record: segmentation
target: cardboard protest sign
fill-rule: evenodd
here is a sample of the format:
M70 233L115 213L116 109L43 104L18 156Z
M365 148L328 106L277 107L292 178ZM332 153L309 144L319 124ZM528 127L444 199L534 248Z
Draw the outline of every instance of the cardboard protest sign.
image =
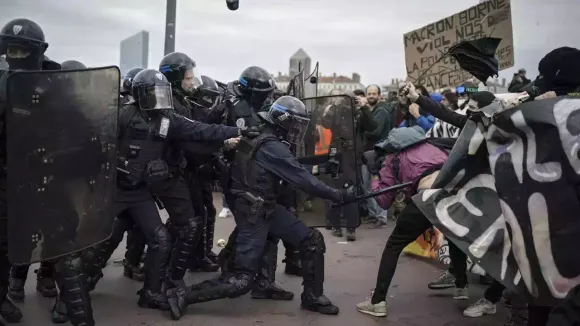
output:
M513 37L510 0L491 0L471 7L456 14L425 26L404 35L405 56L407 75L410 80L414 81L430 67L434 65L419 83L430 89L438 89L446 87L454 87L471 78L470 74L462 70L454 58L450 57L441 58L446 54L450 47L463 40L474 40L486 37L502 38L496 52L500 71L514 66L514 60Z

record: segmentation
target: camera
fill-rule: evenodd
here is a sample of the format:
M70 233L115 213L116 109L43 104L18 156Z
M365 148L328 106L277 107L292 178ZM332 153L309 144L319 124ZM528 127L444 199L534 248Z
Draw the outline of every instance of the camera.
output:
M228 9L234 11L238 9L239 7L239 0L226 0L226 2Z

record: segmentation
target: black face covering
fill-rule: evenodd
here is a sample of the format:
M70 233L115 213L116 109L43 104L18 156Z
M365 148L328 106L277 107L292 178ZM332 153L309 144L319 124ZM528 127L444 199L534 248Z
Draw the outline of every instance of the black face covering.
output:
M35 53L32 53L25 58L20 58L16 59L8 57L7 56L6 61L9 66L9 70L15 71L16 70L28 70L32 71L37 70L42 70L42 62L41 58L42 56Z
M250 104L252 108L256 111L258 111L263 107L266 100L269 97L270 93L268 92L252 92L252 94L250 98Z

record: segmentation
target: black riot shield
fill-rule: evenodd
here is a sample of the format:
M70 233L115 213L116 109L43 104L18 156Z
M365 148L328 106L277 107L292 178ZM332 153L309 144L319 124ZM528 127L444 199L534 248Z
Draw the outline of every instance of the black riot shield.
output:
M351 96L341 95L337 96L328 96L302 99L307 106L311 117L309 128L303 140L303 151L297 154L300 161L307 169L311 169L318 178L331 187L340 188L360 185L361 175L359 164L362 153L362 144L357 143L357 138L355 132L356 121L354 100ZM332 203L304 194L300 194L301 198L297 200L297 211L300 218L308 225L314 227L321 227L329 225L353 228L360 226L360 219L358 203L354 203L339 207L331 207ZM337 173L325 169L329 161L338 163L339 169Z
M9 259L14 264L26 264L55 258L84 249L107 239L112 234L113 207L115 194L117 125L119 104L120 72L116 66L75 71L51 71L15 72L7 80L6 140L7 152L7 182Z

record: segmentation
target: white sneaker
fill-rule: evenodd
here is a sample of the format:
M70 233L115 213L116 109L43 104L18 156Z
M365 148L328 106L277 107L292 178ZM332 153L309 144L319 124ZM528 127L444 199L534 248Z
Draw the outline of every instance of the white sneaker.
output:
M453 299L458 300L468 300L469 298L469 293L467 285L465 288L456 288L455 291L453 298Z
M229 208L223 208L219 214L218 217L221 218L225 218L233 216Z
M475 318L480 317L484 315L492 315L496 313L496 305L484 298L482 298L465 309L463 313L465 317L470 317Z
M356 308L359 312L367 314L376 317L386 317L387 315L387 305L386 301L382 301L376 304L372 304L370 297L364 301L356 305Z

